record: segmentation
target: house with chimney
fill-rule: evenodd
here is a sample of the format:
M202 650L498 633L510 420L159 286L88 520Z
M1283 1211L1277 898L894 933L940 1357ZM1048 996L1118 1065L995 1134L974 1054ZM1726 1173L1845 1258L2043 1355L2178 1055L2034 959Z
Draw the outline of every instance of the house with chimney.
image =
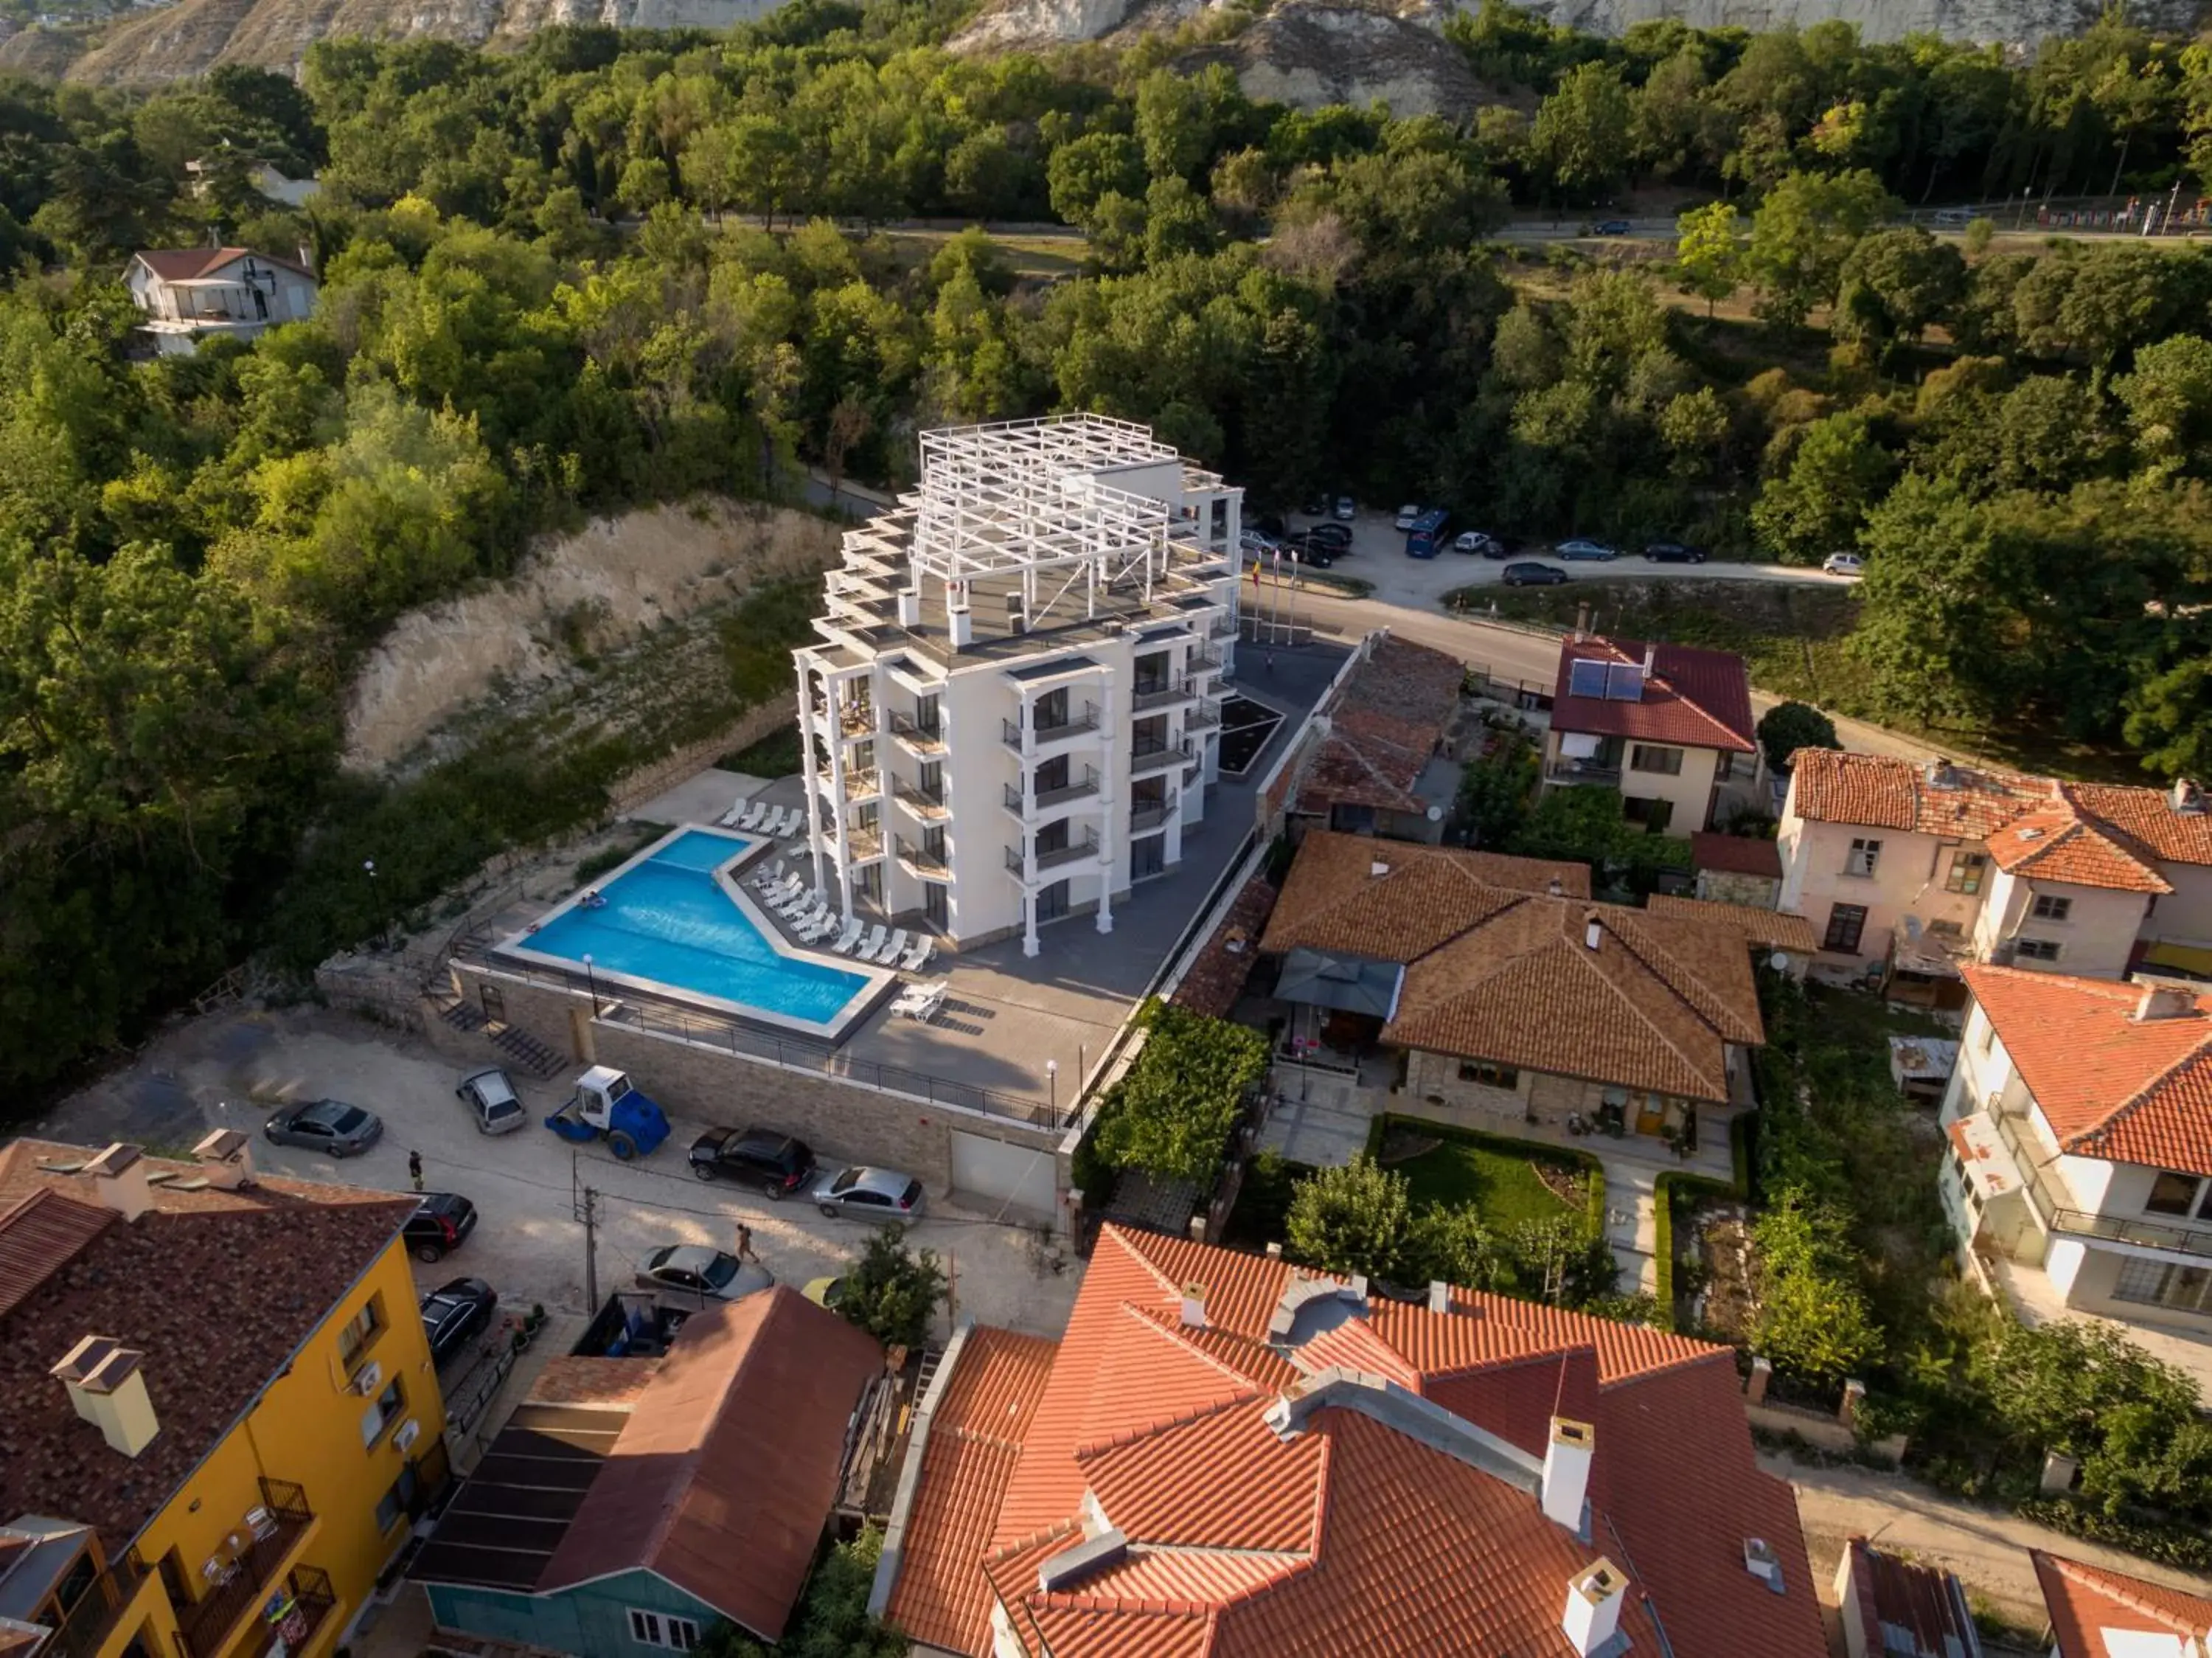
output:
M2050 1623L2040 1646L2052 1658L2212 1658L2212 1599L2142 1577L2037 1550L2029 1551Z
M1458 657L1379 631L1365 637L1307 722L1261 808L1265 832L1285 832L1295 844L1313 828L1437 844L1463 775L1455 748L1466 669Z
M1863 1535L1848 1539L1838 1564L1834 1587L1846 1658L1983 1658L1983 1648L1964 1587L1955 1574L1876 1547Z
M26 1138L0 1148L0 1651L78 1658L221 1658L282 1652L320 1658L340 1645L446 1474L445 1411L401 1233L413 1199L256 1173L246 1136L226 1129L207 1136L186 1161L155 1158L122 1143L98 1151Z
M140 328L161 355L191 354L204 338L224 337L250 341L274 325L306 319L312 315L319 285L304 258L295 259L235 247L142 250L133 254L124 273L125 286L146 319Z
M1962 970L1971 994L1954 1070L1941 1112L1951 1152L1941 1177L1943 1202L1964 1252L2031 1315L2090 1312L2133 1326L2195 1332L2198 1374L2212 1374L2202 1356L2202 1337L2212 1333L2212 987L2173 981L2124 984L1971 962Z
M1776 841L1783 865L1781 906L1806 915L1820 936L1815 974L1878 983L1891 998L1956 1009L1966 1000L1960 966L1979 961L2084 977L2116 978L2136 968L2212 981L2212 822L2202 789L2186 782L2166 789L2072 783L1953 763L1808 748L1797 754Z
M1720 827L1740 809L1765 809L1763 773L1743 659L1735 654L1668 643L1610 639L1578 631L1563 642L1542 772L1545 788L1598 786L1620 791L1627 819L1656 833L1686 834Z
M1413 1303L1371 1294L1365 1282L1109 1223L1103 1228L1066 1330L1057 1341L973 1325L957 1335L920 1406L870 1604L927 1653L986 1658L1110 1658L1156 1652L1201 1658L1384 1653L1585 1658L1670 1652L1706 1658L1818 1658L1828 1649L1790 1488L1757 1467L1731 1350L1662 1332L1434 1283Z

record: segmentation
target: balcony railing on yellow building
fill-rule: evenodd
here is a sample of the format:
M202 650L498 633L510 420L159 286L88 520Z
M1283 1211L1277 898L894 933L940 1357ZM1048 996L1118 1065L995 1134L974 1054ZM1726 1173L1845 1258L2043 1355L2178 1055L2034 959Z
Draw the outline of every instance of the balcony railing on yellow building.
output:
M123 1609L129 1605L146 1576L146 1570L134 1549L108 1564L105 1571L94 1580L70 1608L45 1651L61 1658L86 1658L104 1645Z
M266 1658L280 1650L289 1653L303 1652L336 1610L337 1594L328 1576L319 1569L303 1565L288 1574L283 1605L272 1604L278 1616L266 1623L258 1643L251 1649L252 1658Z
M250 1519L250 1541L222 1571L207 1594L187 1606L179 1607L179 1643L186 1658L211 1658L226 1649L246 1612L264 1602L268 1592L300 1538L314 1519L303 1490L296 1484L264 1478L260 1481L263 1504Z

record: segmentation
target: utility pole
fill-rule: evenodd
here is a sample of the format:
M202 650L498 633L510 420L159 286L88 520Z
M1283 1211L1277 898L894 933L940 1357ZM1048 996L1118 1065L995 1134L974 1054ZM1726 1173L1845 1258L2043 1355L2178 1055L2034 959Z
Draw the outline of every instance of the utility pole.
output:
M597 1292L596 1255L597 1190L580 1182L579 1155L572 1149L572 1206L574 1217L584 1226L586 1244L585 1281L587 1315L596 1315L599 1304Z
M948 1248L946 1254L947 1278L947 1292L946 1301L949 1326L957 1331L957 1252Z

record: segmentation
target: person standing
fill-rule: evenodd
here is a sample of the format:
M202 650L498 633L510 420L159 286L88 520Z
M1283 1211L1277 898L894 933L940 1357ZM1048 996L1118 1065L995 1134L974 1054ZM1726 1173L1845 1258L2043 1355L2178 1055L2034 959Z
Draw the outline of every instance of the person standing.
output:
M417 1193L422 1193L424 1190L423 1164L419 1150L410 1150L408 1161L408 1170L413 1190Z
M757 1262L761 1259L754 1247L752 1231L749 1225L740 1222L737 1227L738 1257L741 1262L749 1259Z

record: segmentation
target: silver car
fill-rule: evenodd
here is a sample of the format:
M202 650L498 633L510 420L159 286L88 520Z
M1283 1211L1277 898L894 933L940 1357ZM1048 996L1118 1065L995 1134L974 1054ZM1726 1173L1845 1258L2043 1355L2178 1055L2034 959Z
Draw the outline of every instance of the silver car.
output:
M480 1132L488 1135L503 1134L524 1126L528 1116L506 1073L495 1066L465 1076L456 1090L458 1097L470 1106Z
M705 1246L669 1246L655 1250L647 1257L635 1277L638 1288L655 1291L676 1305L702 1306L709 1301L733 1301L775 1285L775 1277L763 1267Z
M266 1120L264 1136L274 1143L299 1147L339 1158L363 1154L380 1137L383 1125L376 1114L339 1100L327 1099L286 1106Z
M848 1167L816 1187L812 1198L824 1215L835 1217L841 1216L880 1222L909 1222L921 1216L927 1205L924 1188L919 1179L896 1171L864 1167Z

